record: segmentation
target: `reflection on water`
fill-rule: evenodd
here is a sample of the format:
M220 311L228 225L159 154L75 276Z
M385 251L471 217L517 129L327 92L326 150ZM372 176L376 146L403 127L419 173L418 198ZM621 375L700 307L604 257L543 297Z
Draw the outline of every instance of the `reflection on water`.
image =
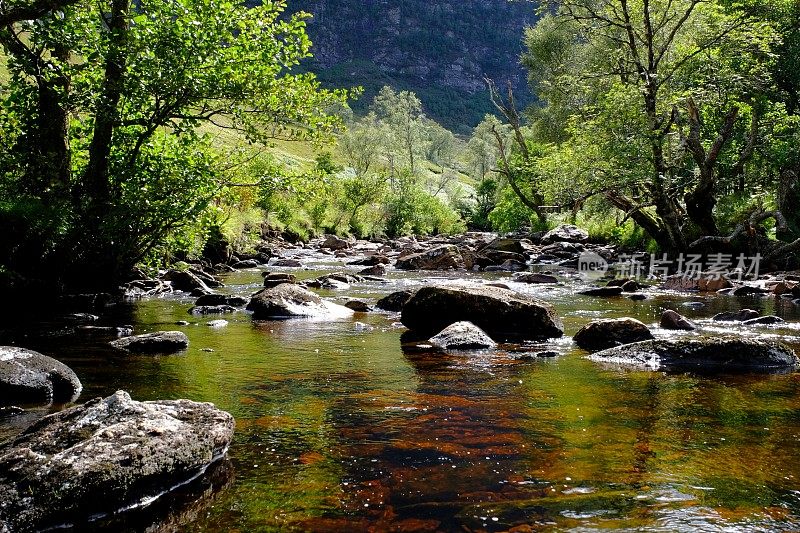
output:
M558 358L524 358L517 349L476 356L441 356L401 351L396 316L374 313L334 322L285 321L253 323L245 312L228 315L226 328L208 328L205 323L217 317L190 317L190 298L167 297L115 307L101 324L134 324L137 333L176 328L190 336L191 346L183 355L157 357L120 355L107 347L107 340L31 331L21 343L62 360L75 369L85 385L82 400L124 389L140 400L182 397L213 402L237 417L236 438L219 479L191 488L158 509L150 520L150 531L264 531L282 529L325 531L453 531L627 528L661 531L728 530L797 530L800 526L800 375L714 377L611 370L584 360L567 338L534 347L559 352ZM555 304L570 336L591 318L632 316L652 325L667 306L699 321L707 334L722 331L775 336L792 342L797 327L747 329L705 320L716 312L746 306L797 321L799 314L791 302L655 295L644 301L575 297L572 284L557 287L517 286ZM407 273L386 284L371 283L322 294L341 303L347 296L373 300L396 288L424 281ZM259 288L259 272L231 273L227 290L245 295ZM111 530L142 530L142 516L104 525ZM22 422L0 420L2 437L18 432ZM314 277L319 271L300 271L300 277Z

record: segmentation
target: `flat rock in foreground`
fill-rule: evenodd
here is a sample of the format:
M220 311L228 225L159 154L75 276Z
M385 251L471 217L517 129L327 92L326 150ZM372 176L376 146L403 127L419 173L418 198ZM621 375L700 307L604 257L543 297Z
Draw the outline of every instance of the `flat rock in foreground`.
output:
M650 370L698 370L722 373L761 372L774 372L796 368L800 362L792 349L782 343L759 339L749 339L734 337L669 340L650 340L622 346L594 353L589 358L596 361L606 362L639 367Z
M134 506L147 504L179 485L203 473L207 466L225 454L233 436L234 418L210 404L183 400L143 402L133 401L127 393L119 391L104 399L97 399L43 418L0 449L0 531L38 530L78 523Z
M81 383L76 374L68 367L57 360L34 351L23 348L11 346L0 346L0 404L15 403L35 403L56 401L63 402L73 401L79 394L82 388Z
M480 328L496 341L550 338L563 336L563 325L550 305L534 298L505 289L494 287L457 287L427 286L419 289L402 308L401 322L417 334L428 336L434 335L455 322L468 321Z

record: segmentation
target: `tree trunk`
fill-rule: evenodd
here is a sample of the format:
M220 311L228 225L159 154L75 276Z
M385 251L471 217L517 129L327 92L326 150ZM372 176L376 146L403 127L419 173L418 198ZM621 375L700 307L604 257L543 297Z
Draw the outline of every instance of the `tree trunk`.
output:
M118 105L122 94L126 64L126 45L128 38L128 13L130 0L112 0L112 10L108 21L109 31L109 49L105 64L105 73L102 91L97 101L93 134L89 149L89 160L84 177L84 189L89 199L89 212L90 220L99 226L110 208L111 196L111 186L109 178L109 161L113 131L118 115Z

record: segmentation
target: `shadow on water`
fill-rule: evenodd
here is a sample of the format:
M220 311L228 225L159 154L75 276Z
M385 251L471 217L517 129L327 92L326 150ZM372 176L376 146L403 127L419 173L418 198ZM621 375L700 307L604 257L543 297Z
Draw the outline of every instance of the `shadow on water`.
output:
M76 335L72 325L56 322L4 332L5 339L59 358L76 370L85 387L80 401L126 389L138 400L185 398L212 402L236 416L237 428L222 481L209 476L140 512L93 526L120 531L266 531L286 529L324 531L477 531L618 528L664 531L724 530L797 530L800 523L800 375L703 376L696 373L659 373L605 368L583 358L568 338L591 318L631 316L653 325L665 308L675 309L701 324L700 335L723 331L796 341L798 308L783 301L650 293L646 301L579 297L571 283L552 287L517 287L552 302L564 320L567 337L538 345L509 346L493 353L446 355L402 350L397 315L372 312L333 322L289 321L254 323L246 313L226 314L227 327L216 329L204 325L217 317L189 316L192 298L172 296L107 308L96 325L133 325L136 333L172 329L186 332L191 347L174 356L129 356L112 351L108 337ZM347 290L321 293L337 302L355 296L371 303L388 292L430 281L417 274L394 274L387 283L355 284ZM751 328L710 322L713 313L746 307L785 317L791 324L777 328ZM229 275L226 290L247 296L259 287L260 273L248 271ZM0 436L11 436L27 423L23 419L0 419ZM327 265L298 273L301 280L332 269ZM559 355L550 359L525 355L546 350ZM57 406L24 415L32 419Z

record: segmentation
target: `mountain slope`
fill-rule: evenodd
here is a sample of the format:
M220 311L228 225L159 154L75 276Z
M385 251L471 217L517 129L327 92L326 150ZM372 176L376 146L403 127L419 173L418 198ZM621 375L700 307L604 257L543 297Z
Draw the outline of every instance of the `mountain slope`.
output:
M535 4L527 1L487 0L289 0L289 11L307 11L315 16L308 22L308 32L314 44L314 58L308 65L327 86L364 86L365 93L355 107L362 110L383 85L415 91L421 98L428 114L455 131L466 132L492 110L483 79L485 75L503 84L510 79L521 102L530 99L519 57L522 50L523 28L534 21Z

